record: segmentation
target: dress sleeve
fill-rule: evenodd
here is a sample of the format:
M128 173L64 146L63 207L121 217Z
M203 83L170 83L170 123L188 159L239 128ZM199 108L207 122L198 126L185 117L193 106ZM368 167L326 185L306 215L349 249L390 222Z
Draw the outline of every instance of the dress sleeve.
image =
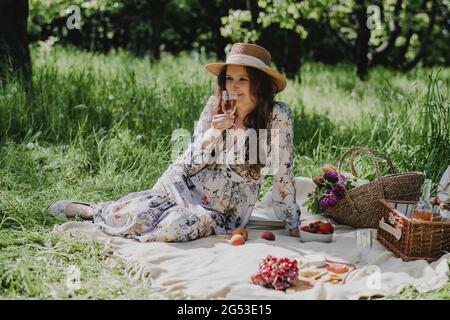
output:
M278 218L286 222L286 228L293 229L298 227L301 211L295 200L296 198L296 192L294 183L293 162L293 118L291 109L285 103L278 103L274 106L271 129L275 129L274 133L278 132L279 138L279 154L277 151L273 161L276 161L278 167L273 171L272 190L272 197L274 211Z
M202 147L202 138L206 131L210 128L212 119L218 100L214 95L211 95L208 100L195 126L193 135L191 137L190 142L185 152L176 160L176 164L180 164L182 167L184 172L189 176L193 175L198 172L207 165L211 158L211 154L213 150L207 150Z

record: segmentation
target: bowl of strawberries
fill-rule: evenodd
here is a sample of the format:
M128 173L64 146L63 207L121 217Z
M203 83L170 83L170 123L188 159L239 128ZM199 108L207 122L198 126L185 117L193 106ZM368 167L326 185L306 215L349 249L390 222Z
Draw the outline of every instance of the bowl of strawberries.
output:
M330 222L326 221L322 221L318 220L319 221L312 222L299 227L299 237L302 242L321 242L328 243L332 241L334 231L334 227Z

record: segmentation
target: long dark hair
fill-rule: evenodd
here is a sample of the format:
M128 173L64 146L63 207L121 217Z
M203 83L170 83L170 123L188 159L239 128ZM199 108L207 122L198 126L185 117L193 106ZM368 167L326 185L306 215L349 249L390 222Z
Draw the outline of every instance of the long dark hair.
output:
M267 129L270 123L274 104L274 99L276 92L276 86L272 78L264 72L258 69L248 66L244 66L249 76L250 87L250 94L256 101L255 107L245 118L243 122L245 127L255 129L257 136L257 142L260 138L258 129ZM246 178L251 178L255 180L259 180L261 173L261 169L265 165L260 161L259 142L257 145L257 164L248 164L249 156L248 140L246 140L245 163L245 172ZM222 101L221 95L222 91L226 90L226 74L227 66L225 65L218 74L216 91L215 94L219 99L219 106ZM225 141L226 131L224 130L222 134L223 141ZM218 113L223 113L220 107ZM269 140L270 138L270 134L268 134Z

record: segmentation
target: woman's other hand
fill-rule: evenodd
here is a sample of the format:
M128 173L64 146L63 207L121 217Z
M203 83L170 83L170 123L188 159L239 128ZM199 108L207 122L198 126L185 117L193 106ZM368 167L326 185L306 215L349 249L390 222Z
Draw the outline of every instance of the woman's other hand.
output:
M295 237L299 237L299 232L298 228L293 228L295 229L289 229L289 232L290 236Z

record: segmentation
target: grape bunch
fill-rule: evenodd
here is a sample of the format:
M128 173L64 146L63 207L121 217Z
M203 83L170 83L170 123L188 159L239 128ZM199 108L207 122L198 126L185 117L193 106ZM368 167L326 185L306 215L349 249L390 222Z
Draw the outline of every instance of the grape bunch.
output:
M263 286L267 288L284 291L291 286L292 286L296 278L298 277L299 271L296 260L292 260L287 258L277 258L269 255L260 263L259 268L257 273L251 277L252 283L254 284Z

